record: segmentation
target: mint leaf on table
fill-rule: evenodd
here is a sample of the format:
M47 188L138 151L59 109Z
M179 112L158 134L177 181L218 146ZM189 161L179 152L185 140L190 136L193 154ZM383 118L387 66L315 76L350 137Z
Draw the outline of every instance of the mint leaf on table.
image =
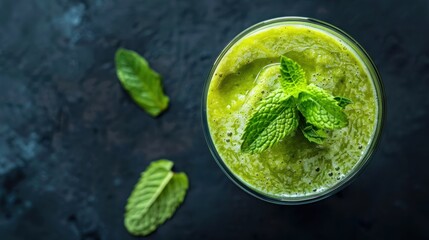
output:
M138 214L145 214L149 208L158 197L165 187L169 182L173 176L173 172L170 171L173 165L172 161L164 160L158 160L158 161L151 163L147 169L142 175L140 180L136 186L129 199L127 205L127 209L131 209L138 205L139 206L139 210ZM137 196L142 194L144 195L144 201ZM132 212L131 214L136 213L138 212Z
M280 60L280 69L281 77L280 79L281 85L285 92L290 94L294 96L296 92L304 88L307 84L307 82L304 71L299 64L291 59L284 56L282 56Z
M353 102L349 99L344 97L337 97L339 96L333 98L338 102L336 103L343 109L348 105L352 103Z
M301 127L301 130L305 138L311 142L317 143L318 144L322 144L323 142L327 137L327 133L322 129L320 129L308 123L303 127Z
M175 173L171 171L173 164L170 160L159 160L151 163L146 170L141 174L141 178L135 186L128 200L125 210L125 219L124 223L126 228L132 235L145 236L156 230L158 226L163 223L172 216L177 208L183 201L189 185L187 177L185 173Z
M294 98L286 94L281 90L277 90L261 101L260 105L256 108L255 112L246 125L245 131L242 137L243 142L240 149L244 152L254 153L258 153L272 146L286 136L294 132L298 125L298 117L295 105Z
M168 107L169 99L163 92L160 75L158 73L151 69L147 61L137 53L133 51L121 48L116 51L115 59L117 75L122 85L126 90L135 102L149 114L154 117L158 116L162 112Z

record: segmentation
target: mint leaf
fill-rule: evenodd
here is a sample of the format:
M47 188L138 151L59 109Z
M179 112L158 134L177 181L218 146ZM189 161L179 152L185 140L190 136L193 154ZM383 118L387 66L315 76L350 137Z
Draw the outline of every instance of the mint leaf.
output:
M281 90L277 90L261 101L255 112L248 122L242 137L243 142L240 149L244 152L254 153L258 153L272 146L286 136L294 132L298 125L298 117L296 109L295 100L292 96L287 95Z
M333 98L336 100L338 105L343 109L348 105L352 103L353 102L349 99L344 97L340 97L338 96Z
M154 201L158 198L162 191L171 179L174 174L170 171L173 165L172 161L164 160L160 160L151 163L147 169L141 176L139 183L137 184L128 201L127 208L132 208L139 204L139 214L145 214ZM138 198L134 196L140 194L142 190L145 195L145 201L142 201ZM149 188L146 186L150 185L147 183L152 183Z
M151 69L146 60L137 53L133 51L121 48L116 51L115 59L117 75L122 85L126 90L135 102L149 114L154 117L158 116L163 111L168 107L169 99L163 92L162 88L160 75Z
M318 144L322 144L323 142L327 137L327 133L322 129L320 129L308 123L306 123L304 127L301 127L301 130L304 136L311 142L317 143Z
M282 78L280 79L282 87L286 93L293 95L298 91L303 88L307 85L307 81L305 75L305 73L301 66L296 62L291 59L284 56L281 56L280 63L280 70Z
M147 169L142 173L140 178L129 198L125 210L125 218L124 225L131 234L145 236L156 230L157 227L163 223L173 215L176 209L183 201L189 184L186 174L182 173L173 173L171 170L173 163L168 160L159 160L151 163Z
M347 117L340 106L337 103L333 96L322 89L310 83L305 90L299 93L298 102L298 108L302 115L306 118L307 122L319 128L326 129L338 129L347 126L348 122Z

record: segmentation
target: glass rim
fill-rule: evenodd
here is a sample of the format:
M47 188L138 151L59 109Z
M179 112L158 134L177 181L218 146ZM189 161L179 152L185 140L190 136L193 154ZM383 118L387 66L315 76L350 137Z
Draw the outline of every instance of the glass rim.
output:
M385 114L385 98L384 89L380 75L375 64L368 54L360 44L350 36L342 30L328 23L313 18L289 16L283 17L275 18L259 22L247 28L238 34L225 46L216 59L212 66L204 85L202 100L201 113L204 136L210 151L213 157L223 172L233 182L240 188L249 194L257 198L271 203L283 205L297 205L315 202L329 197L343 189L347 186L361 174L369 163L372 156L379 145ZM317 29L326 33L332 35L345 42L343 43L354 50L356 55L368 72L371 78L371 81L375 89L377 106L376 126L365 152L361 158L345 177L332 186L323 191L308 195L293 197L276 197L256 190L247 185L233 173L219 155L210 133L207 116L207 99L210 83L214 73L219 63L231 47L241 39L257 31L282 23L300 23L306 26L312 26Z

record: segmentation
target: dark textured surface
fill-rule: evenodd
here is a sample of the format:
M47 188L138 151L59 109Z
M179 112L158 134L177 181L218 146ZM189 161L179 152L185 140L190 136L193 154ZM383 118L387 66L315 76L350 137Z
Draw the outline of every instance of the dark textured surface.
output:
M429 211L429 157L427 137L429 130L429 34L429 1L263 1L197 0L191 1L129 0L0 0L0 240L108 239L113 240L135 239L123 228L123 211L126 200L140 173L152 159L167 158L175 160L175 170L188 172L191 183L187 198L174 217L148 239L333 239L428 239ZM360 178L339 194L317 203L301 206L277 206L260 201L239 190L217 167L204 141L200 120L200 101L202 86L210 67L220 50L241 30L262 20L287 15L309 16L330 22L348 32L364 46L377 64L385 84L388 111L381 145L368 169ZM153 67L164 76L165 90L172 100L169 110L158 119L154 120L138 108L121 88L115 74L112 55L119 46L136 50L147 58Z

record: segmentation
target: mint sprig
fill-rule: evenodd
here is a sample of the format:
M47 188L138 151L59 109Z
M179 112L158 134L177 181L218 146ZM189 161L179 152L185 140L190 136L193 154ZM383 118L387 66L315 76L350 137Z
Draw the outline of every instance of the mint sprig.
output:
M282 56L280 60L280 77L281 89L276 90L260 102L252 116L247 122L242 139L241 151L251 153L259 153L274 145L285 137L293 135L299 124L302 133L309 141L320 145L328 136L326 132L328 130L340 129L348 125L347 115L342 110L353 101L343 97L335 97L326 91L313 84L307 84L304 69L296 62L289 58ZM299 120L300 114L303 119Z

